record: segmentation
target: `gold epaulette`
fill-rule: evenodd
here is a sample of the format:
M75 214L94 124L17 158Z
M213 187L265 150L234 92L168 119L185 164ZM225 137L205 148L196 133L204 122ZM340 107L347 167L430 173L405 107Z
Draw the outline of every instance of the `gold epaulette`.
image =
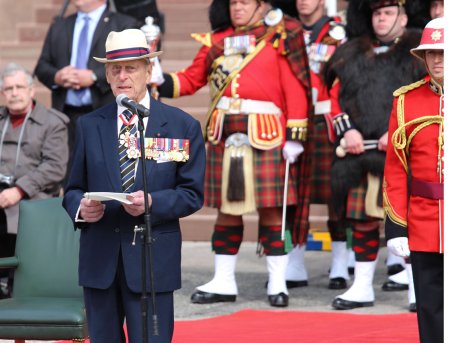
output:
M394 97L397 97L421 86L427 82L428 82L427 80L423 79L421 80L420 80L411 84L403 86L394 91L393 94Z
M211 32L207 32L209 33L192 33L191 36L193 39L208 47L211 47L212 45Z

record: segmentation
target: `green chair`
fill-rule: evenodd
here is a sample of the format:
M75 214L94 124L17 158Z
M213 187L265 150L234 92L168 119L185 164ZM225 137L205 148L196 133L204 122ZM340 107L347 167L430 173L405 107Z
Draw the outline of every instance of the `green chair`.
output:
M79 231L74 230L72 222L62 206L62 198L53 198L42 200L27 200L20 203L19 225L16 246L15 256L0 259L0 268L15 268L14 277L13 296L9 299L0 300L0 339L14 339L16 343L22 343L26 340L71 340L75 342L84 342L88 336L87 325L82 289L78 284L78 269Z

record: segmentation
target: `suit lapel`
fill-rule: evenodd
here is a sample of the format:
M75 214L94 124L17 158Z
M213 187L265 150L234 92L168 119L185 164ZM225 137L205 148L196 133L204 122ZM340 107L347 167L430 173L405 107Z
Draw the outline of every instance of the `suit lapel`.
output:
M108 107L103 116L102 121L98 123L97 131L100 137L100 142L106 169L106 173L115 192L122 192L122 187L118 154L117 119L117 105L113 104Z
M67 61L67 65L71 64L70 63L72 52L72 45L73 41L74 31L77 15L78 14L75 14L68 17L67 23L64 27L66 31L64 34L65 39L66 39L64 44L68 44L68 49L60 49L60 51L66 51L68 52Z
M106 8L100 19L94 32L93 39L92 37L90 56L93 56L93 47L97 46L96 42L101 38L107 36L104 33L108 25L109 21L109 13L111 13ZM100 46L104 46L104 42L101 42Z

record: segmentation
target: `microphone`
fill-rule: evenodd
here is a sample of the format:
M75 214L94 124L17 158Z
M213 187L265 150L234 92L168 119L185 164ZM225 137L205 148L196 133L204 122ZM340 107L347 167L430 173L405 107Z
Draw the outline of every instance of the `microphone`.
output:
M119 94L116 98L116 103L120 106L122 106L143 117L147 117L150 116L150 110L148 109L144 106L130 99L124 94Z

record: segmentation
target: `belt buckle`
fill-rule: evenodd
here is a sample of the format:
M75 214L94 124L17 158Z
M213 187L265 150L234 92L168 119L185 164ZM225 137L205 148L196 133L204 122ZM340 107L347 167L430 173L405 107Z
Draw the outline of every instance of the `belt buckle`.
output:
M239 98L232 98L230 99L229 108L229 112L232 114L239 114L241 111L241 99Z

